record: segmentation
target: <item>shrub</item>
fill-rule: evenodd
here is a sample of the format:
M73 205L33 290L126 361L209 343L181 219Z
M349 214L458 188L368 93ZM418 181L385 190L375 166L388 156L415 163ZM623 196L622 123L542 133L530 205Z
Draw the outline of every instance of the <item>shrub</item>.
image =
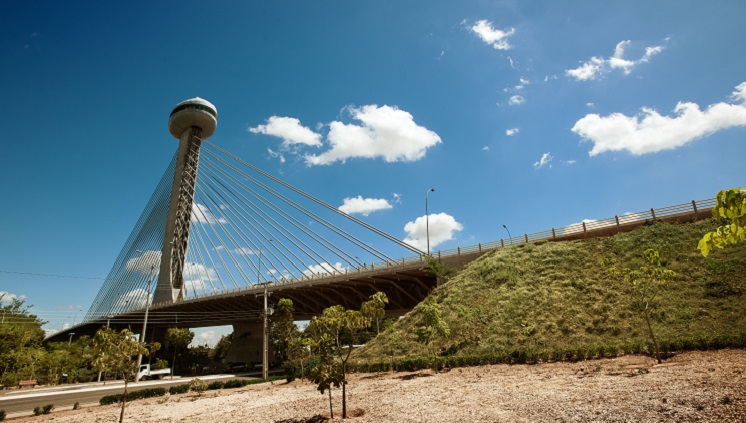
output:
M182 385L177 385L169 387L169 394L173 395L187 393L189 390L190 385L188 384L180 384Z
M0 410L0 421L4 421L7 415L5 411L6 410Z
M295 362L287 360L283 365L285 378L288 383L291 382L300 376L300 370Z
M40 406L35 406L33 410L33 414L34 416L38 416L42 414L42 411Z
M166 392L164 388L152 388L129 392L128 391L127 397L127 401L160 396L164 396ZM99 401L99 405L107 405L115 403L121 402L123 395L121 394L114 395L109 395L102 397Z
M42 409L42 414L48 414L54 409L54 405L52 404L46 404Z
M79 410L81 408L79 402L75 402L73 406L73 410Z
M221 381L213 381L207 385L207 390L216 390L223 389L225 385L225 382Z
M244 386L242 383L244 381L236 379L234 380L225 381L224 386L225 389L229 389L238 388Z
M189 385L189 389L198 393L199 397L207 388L207 383L202 380L198 378L196 378L191 381Z

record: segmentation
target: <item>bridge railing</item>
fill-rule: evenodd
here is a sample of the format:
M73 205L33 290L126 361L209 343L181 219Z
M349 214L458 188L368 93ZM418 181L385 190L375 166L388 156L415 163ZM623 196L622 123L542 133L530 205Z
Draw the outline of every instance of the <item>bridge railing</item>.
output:
M589 220L559 228L552 228L548 230L490 242L438 251L434 255L441 259L465 254L482 253L495 249L533 242L556 239L576 238L580 235L591 235L595 232L600 232L620 230L624 227L634 226L647 221L666 220L680 216L684 217L688 216L701 217L710 216L709 211L717 204L714 198L633 213L627 213L621 216L598 220ZM373 275L385 269L391 270L408 267L420 263L425 263L425 257L420 255L393 260L374 263L363 267L347 268L342 272L338 273L313 275L273 282L269 285L276 286L287 286L316 280L342 278L352 275L358 276ZM244 287L213 293L207 293L190 298L201 298L243 291L258 289L258 285Z

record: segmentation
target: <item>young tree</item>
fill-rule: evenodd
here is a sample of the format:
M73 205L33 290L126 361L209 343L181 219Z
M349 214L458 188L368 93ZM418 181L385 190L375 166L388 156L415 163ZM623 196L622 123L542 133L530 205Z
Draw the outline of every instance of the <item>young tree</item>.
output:
M106 362L105 367L111 369L124 375L124 388L119 423L123 422L129 380L135 378L136 372L138 372L136 357L140 354L149 355L150 351L145 343L140 343L135 335L127 329L118 332L109 328L102 328L96 334L93 339L94 351L99 352L100 356L95 358L97 360L100 358Z
M313 318L319 328L323 328L323 332L331 337L334 351L341 365L340 370L342 393L342 418L346 419L346 368L353 346L353 341L357 333L368 326L370 322L364 317L360 311L348 310L339 305L335 305L324 310L321 317ZM343 336L348 340L346 346L343 341Z
M274 310L270 332L271 341L274 347L274 352L279 359L284 361L288 356L288 348L294 332L298 330L294 322L294 308L292 300L283 298L278 303Z
M335 356L334 352L336 343L333 337L328 333L317 331L317 336L313 343L316 348L319 359L318 365L312 368L309 375L309 380L313 383L317 385L317 388L322 395L328 391L330 410L330 417L334 420L332 398L332 387L339 388L343 382L344 378L340 370L341 366L335 362ZM318 322L315 317L310 324L316 325ZM344 404L343 406L343 419L345 415Z
M720 226L715 231L706 233L698 243L698 248L701 252L703 256L707 257L713 248L717 248L721 249L728 245L735 244L742 241L746 241L746 188L733 188L721 191L717 194L716 205L712 211L714 218L728 219L729 223Z
M654 352L658 363L661 363L660 353L656 338L650 320L650 312L655 306L654 302L658 295L676 275L674 271L666 269L662 265L658 251L652 249L648 249L643 253L643 257L649 265L645 265L636 270L626 269L621 271L616 268L611 260L604 259L603 263L611 273L617 275L622 273L625 281L631 284L634 296L641 306L648 332L654 347Z
M189 328L168 328L166 334L166 340L173 348L173 358L171 368L171 380L173 377L176 365L177 351L186 348L192 341L195 335Z
M362 303L361 308L361 312L365 318L375 322L376 326L376 335L380 334L379 322L385 315L385 308L389 301L385 293L381 292L377 292L370 297L370 300Z
M436 301L428 304L422 304L418 307L420 312L420 316L419 323L416 329L417 341L425 345L432 356L434 360L434 372L438 373L437 352L434 343L437 339L450 336L450 329L441 316L440 306Z

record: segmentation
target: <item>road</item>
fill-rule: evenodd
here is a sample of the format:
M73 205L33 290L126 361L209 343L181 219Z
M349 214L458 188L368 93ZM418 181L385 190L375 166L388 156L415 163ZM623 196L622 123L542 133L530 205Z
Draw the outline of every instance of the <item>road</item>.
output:
M70 409L77 401L81 406L96 405L103 396L122 393L124 385L122 381L107 382L105 386L101 383L75 384L50 387L42 387L3 391L0 391L0 410L5 410L9 417L14 417L33 414L33 409L37 406L43 406L52 403L56 409ZM159 387L167 389L171 386L189 383L193 378L184 378L180 378L148 381L128 384L128 391L136 391L144 389ZM261 376L257 374L237 375L208 375L199 378L208 382L216 380L226 381L236 379L253 379Z

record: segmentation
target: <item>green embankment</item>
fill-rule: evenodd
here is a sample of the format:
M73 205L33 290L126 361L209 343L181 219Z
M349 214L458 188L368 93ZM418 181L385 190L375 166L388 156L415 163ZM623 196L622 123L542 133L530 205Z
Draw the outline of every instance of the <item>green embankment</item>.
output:
M451 329L451 336L438 343L442 356L471 357L471 360L445 360L455 365L489 362L581 358L649 350L649 342L640 306L634 299L629 285L620 277L611 276L601 265L601 258L614 258L618 268L638 268L643 265L642 252L649 247L658 250L665 266L677 273L676 279L656 298L653 324L664 350L746 345L746 243L715 251L707 258L702 257L696 247L701 235L717 227L713 219L684 224L657 223L611 237L562 242L549 242L521 245L489 253L472 263L430 294L425 302L437 301L441 305L443 317ZM416 340L415 329L419 319L419 306L355 353L354 358L362 370L382 368L392 355L402 362L401 368L424 367L424 361L411 357L427 357L427 351Z

